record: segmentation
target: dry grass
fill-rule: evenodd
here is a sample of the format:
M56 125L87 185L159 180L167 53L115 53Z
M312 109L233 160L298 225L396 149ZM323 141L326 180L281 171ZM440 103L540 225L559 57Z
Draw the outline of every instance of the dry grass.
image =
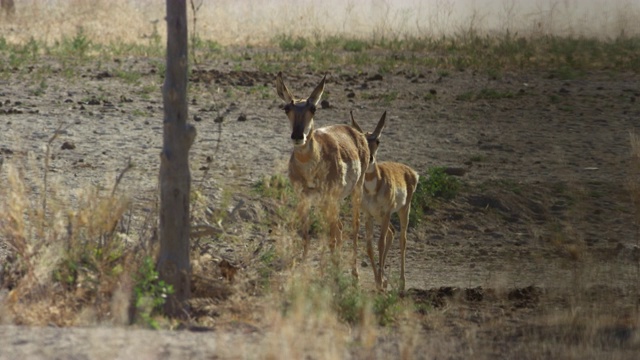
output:
M594 287L591 279L605 272L618 281L639 282L640 260L635 274L616 261L601 266L591 258L570 219L558 223L547 244L553 253L561 253L560 260L541 259L542 266L566 268L567 278L553 280L555 293L542 293L524 300L506 293L505 289L487 289L486 300L479 304L456 293L441 303L415 295L371 293L366 286L352 286L350 275L326 265L320 254L328 252L321 244L312 252L318 255L301 264L293 195L283 177L264 180L255 195L269 213L258 231L246 225L234 225L231 196L225 193L215 205L202 188L194 190L192 219L202 232L194 237L193 255L194 295L190 324L261 333L259 340L263 358L343 358L348 356L373 358L399 354L403 358L461 356L498 357L506 353L532 358L628 357L640 348L637 286L626 288L636 293ZM319 69L378 65L380 70L392 71L396 66L447 69L473 68L494 71L535 67L554 70L555 76L570 78L587 69L638 70L638 23L628 20L640 11L632 1L619 6L611 19L603 19L599 29L586 26L569 10L554 5L523 21L505 7L502 24L489 21L480 13L468 13L460 19L473 21L463 26L446 7L434 10L424 23L408 20L432 10L426 5L411 13L390 7L364 11L354 2L334 4L345 7L345 13L324 22L332 3L321 9L307 2L293 10L280 3L266 3L263 8L235 5L237 1L220 1L215 9L205 4L198 13L197 56L254 57L250 67L265 70L300 63ZM0 240L9 246L10 260L5 265L4 294L0 293L0 323L62 326L137 323L142 326L172 328L179 325L154 313L152 304L138 304L134 295L142 277L150 278L155 290L145 288L151 302L162 296L151 273L140 274L146 256L154 256L155 212L141 215L123 189L116 191L117 183L72 190L47 177L47 162L15 156L0 168ZM95 62L108 55L163 57L163 8L158 1L60 1L56 8L39 1L19 2L15 18L1 23L0 56L19 71L43 57ZM632 132L629 187L636 211L637 245L640 249L640 139ZM226 48L229 44L245 46L241 56ZM315 233L322 244L322 220L317 220ZM390 62L388 52L398 53L406 57ZM507 288L510 279L495 281ZM486 36L495 29L503 30L496 36ZM228 248L234 249L233 256L224 256Z
M267 1L256 4L246 1L223 0L213 3L195 0L197 6L198 36L225 44L267 44L278 34L316 38L336 35L366 39L372 36L379 39L393 39L405 37L439 37L473 29L483 34L511 32L523 35L548 36L595 37L638 36L640 27L636 20L640 11L638 4L632 1L618 1L592 0L573 3L561 2L497 1L479 6L472 0L455 2L446 1L416 2L410 0L369 2L326 0L321 7L311 0L300 1L294 6L285 1ZM163 2L158 0L121 0L109 1L63 0L52 2L25 0L16 2L16 13L12 20L2 24L4 37L11 42L27 42L30 38L49 44L74 36L80 27L91 38L101 42L142 42L157 33L163 39L166 33L163 21L165 8Z
M115 183L108 191L92 185L80 190L68 189L43 175L49 171L48 166L40 167L34 159L27 160L20 165L10 161L2 167L6 186L0 188L0 198L6 199L0 203L0 237L8 247L10 253L4 271L3 287L9 290L4 302L6 321L22 324L41 324L74 325L106 321L123 324L123 313L127 312L133 278L129 276L137 271L138 258L145 254L141 249L140 242L126 225L132 221L128 217L131 206L128 198L116 192Z

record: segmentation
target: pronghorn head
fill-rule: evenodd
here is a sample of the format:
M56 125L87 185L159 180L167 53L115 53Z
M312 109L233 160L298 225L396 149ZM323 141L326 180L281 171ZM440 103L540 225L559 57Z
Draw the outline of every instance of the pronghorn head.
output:
M313 129L313 117L316 111L316 107L319 102L324 90L326 74L313 91L309 98L305 99L295 99L282 80L282 73L279 72L276 79L276 87L279 97L285 101L284 109L286 114L290 121L292 130L291 138L295 146L304 146L307 142L308 137Z
M369 149L370 157L370 162L369 167L375 166L377 150L379 146L381 133L385 126L386 118L386 110L382 115L373 133L368 132L364 132L356 121L351 110L350 113L353 127L360 132L364 134L367 140Z

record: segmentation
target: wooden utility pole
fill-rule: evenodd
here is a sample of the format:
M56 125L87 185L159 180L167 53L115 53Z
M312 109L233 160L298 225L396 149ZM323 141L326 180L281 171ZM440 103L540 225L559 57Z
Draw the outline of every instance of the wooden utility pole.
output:
M189 164L189 151L197 134L195 128L187 123L188 113L187 93L188 43L186 0L166 0L167 40L166 75L162 90L164 109L163 146L161 154L160 176L160 251L158 261L158 269L161 279L173 287L174 292L165 302L165 313L169 316L181 317L185 315L186 302L190 297L190 277L191 273L189 253L190 215L190 192L191 178Z

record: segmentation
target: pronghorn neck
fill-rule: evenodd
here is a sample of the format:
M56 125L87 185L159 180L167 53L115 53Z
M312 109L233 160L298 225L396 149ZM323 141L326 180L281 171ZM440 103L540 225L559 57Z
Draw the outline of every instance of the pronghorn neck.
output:
M369 165L369 166L365 172L365 178L364 187L366 192L371 193L376 193L381 183L380 178L381 178L380 171L378 166L377 161L373 160Z
M301 146L294 146L293 152L295 160L299 163L303 164L307 163L311 160L318 157L317 154L317 147L316 143L314 139L314 129L312 128L307 136L307 140L305 144Z

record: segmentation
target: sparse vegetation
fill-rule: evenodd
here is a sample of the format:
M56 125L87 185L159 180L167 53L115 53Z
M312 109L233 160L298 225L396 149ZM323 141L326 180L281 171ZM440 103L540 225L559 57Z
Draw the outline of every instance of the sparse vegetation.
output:
M156 269L155 261L150 256L145 256L142 260L136 276L134 280L135 284L133 289L134 303L136 314L145 324L155 329L159 328L159 324L152 316L161 310L168 296L173 293L173 288L169 285L165 284L165 282L159 279L159 275Z
M391 10L369 30L348 31L358 23L355 8L349 21L328 31L318 19L322 7L290 9L286 28L276 23L227 26L234 16L222 17L204 2L198 17L198 34L191 34L189 111L199 133L191 166L195 174L190 219L199 226L192 252L194 301L185 321L165 318L159 310L173 289L159 280L155 260L157 245L156 163L162 124L161 87L165 74L165 41L162 14L145 2L75 1L55 1L64 17L34 1L22 4L10 22L0 11L0 78L7 86L0 91L0 205L0 324L41 325L43 328L8 328L3 353L38 338L13 342L12 331L64 331L58 327L80 326L88 333L98 328L217 329L204 335L219 342L222 359L254 354L267 358L377 358L388 357L471 358L634 358L640 348L638 302L640 295L640 145L634 129L630 129L631 155L619 122L631 123L640 95L634 85L640 71L640 35L629 19L605 27L621 29L593 37L558 13L560 6L529 15L534 29L486 33L478 21L440 34L435 27L441 19L422 8L406 14ZM407 142L388 147L388 161L402 155L408 165L463 162L464 178L451 177L440 166L424 170L412 202L407 267L412 276L407 292L373 293L371 269L360 241L360 283L345 272L349 227L343 228L343 256L327 259L322 215L311 212L311 250L307 259L301 259L296 195L281 166L284 145L260 144L256 155L245 156L238 145L266 141L276 127L287 142L286 123L270 121L277 109L272 75L280 70L299 73L293 85L298 90L317 74L328 73L330 81L318 119L319 126L344 120L345 108L398 111L403 121L435 122L433 128L413 134L425 142L407 154ZM547 134L521 129L514 140L502 132L513 119L556 131L562 141L536 146ZM121 167L117 159L135 154L148 163L116 187L111 181ZM608 17L634 18L638 7L630 3ZM389 139L411 141L392 123ZM60 135L46 153L41 150L52 131ZM62 116L72 125L53 130L50 123ZM392 246L389 268L395 270L398 246ZM230 135L234 144L221 147L219 134ZM533 106L545 108L543 115L527 116ZM399 23L410 24L412 31L400 31ZM579 153L566 154L565 147L578 147ZM86 348L99 340L87 337ZM105 147L104 138L117 139ZM30 120L38 126L23 127Z

